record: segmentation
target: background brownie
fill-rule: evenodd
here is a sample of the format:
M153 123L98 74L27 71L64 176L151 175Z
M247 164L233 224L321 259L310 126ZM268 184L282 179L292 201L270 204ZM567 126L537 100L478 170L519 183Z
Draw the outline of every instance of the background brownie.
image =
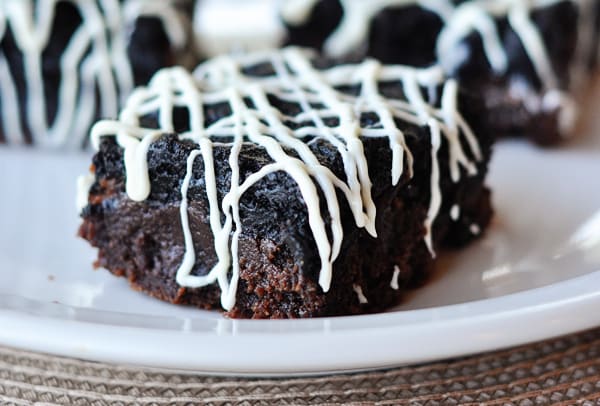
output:
M85 142L92 123L99 118L115 117L121 104L135 85L144 84L157 69L175 64L189 65L197 63L186 2L175 0L155 2L135 0L117 0L84 2L76 0L51 1L21 0L7 3L0 17L0 142L36 144L53 147L81 147ZM47 25L50 29L46 37L42 28ZM33 31L27 31L30 24Z
M404 160L402 175L394 185L389 133L361 137L371 185L369 189L376 208L376 239L365 227L358 227L348 200L338 187L339 217L344 234L340 251L333 264L331 284L327 292L320 280L323 264L307 210L307 200L311 202L285 168L262 177L244 193L239 202L241 233L238 240L239 281L233 306L226 308L229 317L266 318L309 317L360 313L383 310L399 301L405 288L425 278L433 259L426 243L427 234L433 237L431 249L462 246L484 231L491 217L489 193L484 184L491 147L491 134L480 134L476 141L481 155L477 157L462 127L455 140L448 132L442 137L440 149L436 154L430 127L396 117L393 128L402 130L415 163ZM194 160L188 177L188 161L193 151L208 151L187 138L201 131L213 131L221 135L211 138L216 191L220 208L237 171L232 170L232 138L235 128L226 125L232 117L232 104L213 95L234 82L252 116L268 113L255 105L260 100L250 96L259 87L290 131L310 130L301 139L317 160L342 182L349 182L348 173L338 148L323 138L312 120L298 118L311 112L289 100L295 82L309 88L312 81L284 78L297 73L290 66L300 66L297 59L285 59L286 73L273 76L275 53L260 64L242 64L239 73L245 78L239 83L230 69L240 65L228 58L215 60L200 68L197 86L209 92L192 97L184 91L188 86L180 73L165 70L155 77L150 88L142 90L136 97L155 101L153 94L162 94L157 85L179 76L179 85L168 92L182 92L180 100L216 100L204 103L202 128L190 129L190 111L196 104L178 106L171 112L174 134L164 133L149 144L147 159L150 190L147 198L132 200L125 181L133 174L124 167L123 147L107 128L122 125L117 122L101 122L94 130L100 142L93 164L93 179L87 206L83 208L80 235L99 249L97 265L127 278L133 287L163 300L206 308L218 308L222 302L220 282L201 287L187 287L177 283L177 274L186 254L185 228L180 217L184 182L189 181L187 215L195 254L192 275L205 277L218 262L210 219L208 163L200 152ZM239 171L239 183L278 160L264 146L245 140L235 161ZM340 119L325 113L326 94L306 90L314 110L322 112L325 127L336 128ZM406 100L401 75L392 80L379 82L379 91L390 100ZM473 165L469 173L462 165L455 180L450 177L450 148L465 152L465 159ZM331 80L338 90L352 99L361 89L353 82L337 82L324 70L319 80ZM380 131L383 125L379 115L365 111L360 116L362 131ZM324 225L336 224L326 203L325 192L313 177ZM438 93L431 102L439 106L442 91L451 102L452 89L436 86L420 89L422 97ZM157 115L168 114L167 110L140 116L142 129L160 128ZM430 234L425 226L436 196L442 199ZM363 64L349 68L347 80L369 66ZM297 157L298 150L285 148L287 156ZM312 61L323 68L328 62ZM326 237L332 242L331 228ZM269 87L281 82L283 87ZM229 236L232 245L234 228ZM136 111L133 103L128 112Z
M597 40L598 21L593 17L598 8L598 0L568 0L521 2L449 1L427 6L417 2L386 2L386 8L374 2L347 1L342 4L337 0L320 0L311 8L312 2L306 2L302 8L294 1L283 2L282 16L288 27L288 43L312 46L322 49L329 55L345 59L358 59L371 55L386 63L398 63L420 66L441 63L448 74L460 79L461 85L480 98L487 108L487 130L503 135L527 136L541 144L556 143L568 135L575 125L576 105L574 97L588 73L585 62L593 51L589 45ZM313 27L316 20L336 21L321 32ZM537 51L527 49L528 43L537 48L536 35L541 39L542 57L532 57ZM475 26L493 30L485 39ZM501 51L493 50L495 35L498 39ZM526 25L525 29L518 32L517 25ZM507 65L497 58L507 58Z

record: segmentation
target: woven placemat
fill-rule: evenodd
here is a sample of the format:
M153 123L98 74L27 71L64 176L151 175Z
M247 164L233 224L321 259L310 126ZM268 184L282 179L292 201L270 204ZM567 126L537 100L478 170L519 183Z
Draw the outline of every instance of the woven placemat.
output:
M565 337L503 351L443 362L376 372L289 379L252 379L213 377L181 374L77 360L0 347L0 405L46 405L50 404L73 405L149 405L238 404L257 405L270 404L287 405L324 404L397 405L401 404L430 405L480 404L517 405L564 404L600 405L600 328Z

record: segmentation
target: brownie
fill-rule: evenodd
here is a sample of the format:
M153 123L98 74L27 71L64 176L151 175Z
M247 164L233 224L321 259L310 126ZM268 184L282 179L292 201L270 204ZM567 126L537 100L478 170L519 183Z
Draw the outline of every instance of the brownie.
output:
M197 68L193 77L180 68L160 70L147 87L141 88L130 98L119 121L100 121L94 128L91 135L98 150L80 195L83 199L79 235L99 250L96 265L127 279L133 288L165 301L208 309L224 309L226 316L236 318L289 318L345 315L381 311L400 302L406 289L425 280L438 250L463 246L483 233L491 218L490 193L484 184L493 136L479 131L478 112L468 94L458 94L455 82L445 82L441 70L383 66L371 59L358 64L337 65L299 49L289 48L279 51L210 60ZM467 127L455 104L472 106L463 112L473 127Z
M184 2L173 0L161 2L139 2L128 0L90 1L67 0L48 2L40 0L20 0L5 7L0 17L0 143L33 144L51 147L64 147L79 148L86 143L88 131L98 118L116 118L120 106L135 85L144 84L157 69L175 64L193 65L197 63L191 31L190 13L184 9ZM42 29L48 27L47 36Z
M440 63L448 75L459 79L462 86L486 106L486 124L488 131L507 136L526 136L540 144L554 144L568 136L575 126L576 110L575 99L585 77L589 74L586 62L595 52L590 45L595 41L597 48L598 0L562 0L522 2L500 2L475 0L430 2L410 1L373 2L325 0L301 3L292 1L284 2L281 14L288 29L287 44L312 46L321 49L330 56L351 60L372 56L384 62L423 66ZM315 21L330 21L322 30L314 30ZM480 30L487 30L484 36Z

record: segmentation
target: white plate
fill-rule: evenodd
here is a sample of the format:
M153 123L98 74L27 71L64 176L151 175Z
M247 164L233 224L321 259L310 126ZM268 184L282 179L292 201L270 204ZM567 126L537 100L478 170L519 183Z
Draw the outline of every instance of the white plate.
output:
M443 257L438 276L426 286L411 293L406 303L385 314L308 320L278 321L235 321L222 318L220 314L169 305L130 290L125 280L112 277L105 271L92 272L93 250L75 237L78 221L74 206L74 178L89 165L89 156L65 156L29 150L0 148L0 344L86 359L222 374L303 374L388 367L487 351L538 340L600 325L600 132L600 116L582 127L579 138L563 149L541 150L519 141L504 141L497 146L490 174L496 212L494 223L484 238L464 251Z

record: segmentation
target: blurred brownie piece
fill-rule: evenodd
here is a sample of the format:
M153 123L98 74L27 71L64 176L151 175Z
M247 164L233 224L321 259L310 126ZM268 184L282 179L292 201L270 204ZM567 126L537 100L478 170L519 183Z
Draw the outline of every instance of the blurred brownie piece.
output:
M308 1L288 0L283 2L281 15L288 28L288 43L317 47L331 57L354 60L372 56L384 62L423 66L439 63L448 75L459 79L462 86L478 98L486 108L485 117L488 131L501 135L526 136L540 144L554 144L570 135L576 123L577 113L576 97L589 74L589 61L597 51L599 0L465 1L440 0L431 2L398 0L380 1L340 0L318 0Z
M197 63L191 30L189 5L180 0L153 1L135 0L94 0L90 1L68 0L54 1L20 0L4 2L0 7L0 142L15 144L32 144L56 148L79 148L85 144L88 132L93 122L100 118L116 118L120 107L135 85L145 84L154 72L160 68L176 64L192 66Z

